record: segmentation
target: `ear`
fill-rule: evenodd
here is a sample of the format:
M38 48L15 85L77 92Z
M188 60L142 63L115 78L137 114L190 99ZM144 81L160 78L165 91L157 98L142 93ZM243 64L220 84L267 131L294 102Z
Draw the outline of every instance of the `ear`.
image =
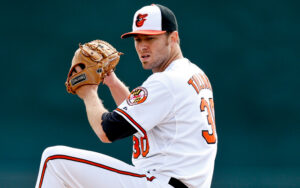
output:
M177 31L173 31L170 35L171 41L174 43L178 43L179 41L179 36Z

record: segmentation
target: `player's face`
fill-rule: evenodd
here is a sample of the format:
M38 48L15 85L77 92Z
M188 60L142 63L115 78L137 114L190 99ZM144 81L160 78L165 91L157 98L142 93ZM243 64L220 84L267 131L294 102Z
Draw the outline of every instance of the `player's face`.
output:
M163 34L159 35L137 35L134 37L135 45L136 50L140 60L144 69L150 69L154 72L157 72L161 70L168 61L170 59L171 51L171 46L169 40L169 36L166 34Z

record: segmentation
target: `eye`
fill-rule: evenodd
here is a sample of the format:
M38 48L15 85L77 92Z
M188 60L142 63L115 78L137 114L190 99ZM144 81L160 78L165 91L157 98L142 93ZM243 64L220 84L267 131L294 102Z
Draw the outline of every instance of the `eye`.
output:
M140 42L142 40L139 38L134 38L135 42Z

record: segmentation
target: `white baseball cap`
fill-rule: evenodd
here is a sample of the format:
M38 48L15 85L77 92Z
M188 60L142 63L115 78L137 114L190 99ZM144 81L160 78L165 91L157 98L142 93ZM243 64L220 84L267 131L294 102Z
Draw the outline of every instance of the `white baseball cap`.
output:
M122 35L121 38L125 38L130 37L137 34L150 35L157 35L162 34L168 32L177 31L178 29L176 18L173 12L168 8L164 6L157 4L151 4L153 5L145 6L143 7L136 12L133 19L132 30L132 32L129 32Z

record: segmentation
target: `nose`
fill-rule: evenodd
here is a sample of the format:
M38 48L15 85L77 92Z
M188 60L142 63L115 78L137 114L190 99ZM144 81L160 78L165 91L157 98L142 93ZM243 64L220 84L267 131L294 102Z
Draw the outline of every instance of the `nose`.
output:
M142 52L143 52L148 50L148 46L146 42L144 41L140 41L138 44L138 50Z

